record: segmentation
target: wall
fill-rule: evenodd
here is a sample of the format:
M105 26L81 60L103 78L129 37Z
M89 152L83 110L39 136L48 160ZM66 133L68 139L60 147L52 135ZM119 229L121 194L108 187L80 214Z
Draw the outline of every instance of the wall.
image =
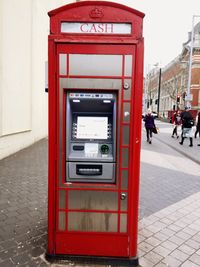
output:
M47 14L48 11L74 1L54 0L1 0L0 3L0 159L5 157L21 149L26 147L47 136L48 116L47 118L48 102L48 95L45 91L45 61L47 61L47 44L49 29L49 18Z

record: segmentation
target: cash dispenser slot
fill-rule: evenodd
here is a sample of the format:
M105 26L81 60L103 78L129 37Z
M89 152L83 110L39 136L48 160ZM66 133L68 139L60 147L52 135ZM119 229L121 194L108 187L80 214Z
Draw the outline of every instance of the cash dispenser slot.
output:
M96 175L94 176L98 175L102 175L102 165L85 165L77 164L76 167L76 174L79 175L86 175L91 176Z
M79 163L81 162L67 162L67 181L71 182L92 183L114 183L115 181L115 172L116 164L114 163L104 163L100 164L96 163L85 162Z

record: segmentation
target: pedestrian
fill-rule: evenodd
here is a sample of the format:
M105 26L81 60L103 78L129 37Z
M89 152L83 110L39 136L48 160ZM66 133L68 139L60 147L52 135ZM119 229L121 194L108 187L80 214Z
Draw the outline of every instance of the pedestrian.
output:
M180 111L178 111L174 113L172 117L172 122L174 127L173 128L172 136L171 136L173 139L175 134L177 138L179 138L178 131L178 129L181 124L181 120Z
M196 139L198 133L200 138L200 111L199 111L196 117L196 130L194 136Z
M143 120L145 123L146 134L147 138L147 141L150 145L152 142L152 134L153 128L155 128L154 116L153 118L150 108L149 110L148 108L147 113L144 118Z
M182 128L181 142L180 143L182 146L184 142L184 138L189 137L190 141L190 145L188 146L192 147L193 145L192 126L193 128L194 124L193 118L190 112L189 113L189 108L187 107L185 107L185 112L184 110L181 114Z

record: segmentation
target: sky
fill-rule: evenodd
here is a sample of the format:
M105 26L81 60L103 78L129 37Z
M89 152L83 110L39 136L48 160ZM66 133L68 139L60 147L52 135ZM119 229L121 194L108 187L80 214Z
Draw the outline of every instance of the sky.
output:
M188 39L188 34L192 29L192 21L193 15L199 16L195 20L195 24L200 22L200 4L200 0L132 0L114 0L114 2L120 3L131 7L144 13L145 13L143 30L144 42L145 46L144 63L144 70L145 72L151 69L158 62L160 67L164 67L180 54L181 54L183 45Z

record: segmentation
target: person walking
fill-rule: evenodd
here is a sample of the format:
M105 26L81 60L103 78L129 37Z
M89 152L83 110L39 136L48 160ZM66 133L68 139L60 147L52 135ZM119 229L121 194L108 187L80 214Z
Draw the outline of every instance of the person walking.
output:
M178 129L181 124L181 120L180 111L178 111L174 113L172 117L172 122L174 126L172 134L171 138L172 137L173 139L175 134L177 138L179 138L178 131Z
M197 116L196 119L196 130L194 136L196 139L198 133L199 135L199 139L200 137L200 111L199 111Z
M155 129L155 126L154 117L153 117L150 109L148 109L147 113L144 118L143 120L145 123L146 134L147 138L147 141L150 145L152 142L152 132L154 127Z
M184 110L181 114L182 128L181 142L178 143L182 145L183 145L185 137L189 137L190 141L190 145L188 146L192 147L193 145L193 143L192 128L194 124L193 118L190 112L189 113L189 108L187 107L185 107L185 112Z

